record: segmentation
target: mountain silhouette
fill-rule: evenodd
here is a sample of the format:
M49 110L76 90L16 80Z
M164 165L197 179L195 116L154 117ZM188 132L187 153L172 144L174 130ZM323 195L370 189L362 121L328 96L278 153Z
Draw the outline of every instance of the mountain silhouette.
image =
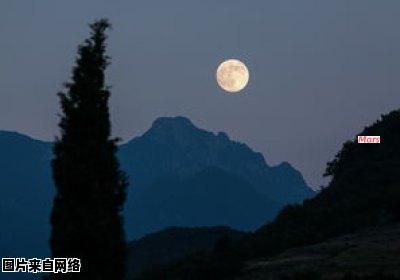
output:
M135 138L121 147L121 162L128 172L134 179L135 188L146 188L161 176L173 174L180 177L191 175L209 166L214 166L238 176L250 182L256 190L284 204L300 201L314 193L306 184L301 174L288 163L284 162L276 166L269 166L265 161L261 153L254 152L245 144L230 140L226 133L220 132L216 134L196 127L190 120L184 117L162 117L154 121L152 127L140 137Z
M130 182L128 193L129 197L125 209L125 224L128 240L136 239L154 231L173 226L200 226L223 225L243 230L252 230L270 219L277 213L278 209L289 202L298 202L313 195L313 191L307 186L299 172L286 163L275 166L269 166L260 153L253 152L247 145L230 140L226 134L221 132L217 134L200 129L193 125L189 119L182 117L157 119L146 133L120 146L119 156L123 169L127 171ZM36 140L18 133L0 131L0 217L2 221L2 229L0 233L0 251L2 256L15 257L49 257L48 243L50 230L49 219L54 193L50 164L52 156L52 143Z
M49 231L48 221L52 202L52 195L54 192L51 187L51 179L49 163L50 157L50 144L35 140L20 134L13 132L2 132L0 134L0 185L0 197L1 201L0 206L0 218L2 222L2 230L0 230L0 252L5 255L22 256L33 256L26 248L38 248L47 247L47 242L37 242L30 244L26 234L37 236ZM19 242L18 247L12 246Z
M0 240L0 257L7 257L44 258L50 256L49 244L50 230L49 218L54 191L52 184L50 170L51 144L35 140L26 136L13 132L0 131L0 217L1 221ZM34 279L40 279L39 275L28 275L25 273L2 273L0 278L5 280Z
M226 177L233 176L240 180L231 191L225 182L213 182L214 178L209 173L203 178L202 185L211 189L218 188L220 192L217 197L192 197L185 204L197 203L199 210L211 200L218 199L222 204L227 193L232 192L232 196L237 200L226 212L237 213L237 205L244 203L251 204L251 201L243 202L240 195L234 196L234 189L240 185L253 194L248 196L260 196L254 201L255 205L265 203L261 213L251 210L257 208L247 207L249 215L255 215L252 219L245 218L241 219L242 215L237 215L235 223L223 224L243 230L252 230L269 220L276 214L278 209L289 203L299 202L312 196L314 192L306 184L300 172L295 169L285 162L276 166L269 166L265 161L261 153L254 152L245 144L230 140L228 136L222 132L216 134L196 127L190 120L184 117L162 117L154 121L150 129L142 135L121 146L119 155L121 163L129 176L132 185L128 193L128 202L125 213L128 220L154 223L147 228L163 229L159 225L172 226L176 225L167 221L177 220L171 216L177 215L184 210L177 204L170 202L169 216L164 215L164 222L155 223L151 215L143 211L142 205L151 204L150 200L157 199L148 194L160 195L162 189L164 200L174 199L171 195L172 185L186 185L188 189L181 190L189 192L193 177L208 168L213 167L225 172ZM150 232L145 227L141 232L134 224L127 224L128 237L135 231L134 237L140 237L145 232ZM214 220L214 214L204 212L204 216ZM172 183L169 178L184 182Z

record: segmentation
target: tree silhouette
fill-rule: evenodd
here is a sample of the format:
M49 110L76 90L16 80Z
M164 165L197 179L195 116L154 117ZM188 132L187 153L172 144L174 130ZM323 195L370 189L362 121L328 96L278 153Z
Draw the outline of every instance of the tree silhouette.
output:
M91 31L90 37L78 48L78 55L72 75L72 82L65 83L66 93L59 93L62 111L60 123L61 136L56 139L54 150L55 157L52 162L53 177L56 185L56 192L51 217L52 232L50 240L53 258L81 258L81 273L55 273L50 275L48 279L122 279L125 271L125 260L126 246L121 213L126 194L127 181L124 173L120 170L118 161L115 154L117 149L116 142L119 140L110 138L110 125L108 103L110 95L109 89L105 84L104 72L108 64L109 57L105 55L107 37L104 32L111 26L106 19L102 19L90 25Z

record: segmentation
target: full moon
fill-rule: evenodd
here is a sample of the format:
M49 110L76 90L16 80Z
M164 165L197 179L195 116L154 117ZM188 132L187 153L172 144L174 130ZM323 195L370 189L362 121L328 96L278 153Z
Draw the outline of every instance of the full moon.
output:
M230 59L221 63L218 67L216 73L216 77L218 85L225 91L232 93L236 93L244 89L248 83L249 79L249 73L248 69L244 63L236 59Z

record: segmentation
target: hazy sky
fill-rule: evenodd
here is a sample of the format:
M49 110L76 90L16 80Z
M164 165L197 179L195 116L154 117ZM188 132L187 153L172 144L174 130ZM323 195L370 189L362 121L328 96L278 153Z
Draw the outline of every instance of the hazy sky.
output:
M303 173L308 183L317 186L325 182L321 177L327 161L332 159L343 143L382 114L400 106L400 0L277 0L273 1L261 0L172 0L110 1L0 0L0 130L12 130L24 133L36 138L50 140L58 133L56 115L59 109L56 93L70 76L78 44L88 35L87 24L100 17L108 17L113 24L108 43L112 64L107 72L113 95L111 100L113 127L113 133L127 140L144 132L156 117L183 115L189 117L198 126L211 131L225 131L232 139L247 143L255 150L263 153L268 163L273 164L286 160ZM248 66L251 73L249 85L242 94L231 95L223 93L216 84L214 76L216 68L221 61L230 57L242 59Z

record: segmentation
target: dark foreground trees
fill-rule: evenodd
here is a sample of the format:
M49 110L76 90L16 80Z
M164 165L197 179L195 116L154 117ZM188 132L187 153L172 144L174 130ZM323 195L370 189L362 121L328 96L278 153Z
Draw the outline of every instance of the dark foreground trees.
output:
M94 279L98 280L107 279L122 279L125 271L125 252L126 248L121 211L125 200L126 180L124 173L120 170L116 155L116 139L110 138L110 124L108 102L110 95L109 89L105 84L104 72L108 64L108 58L105 54L106 42L105 32L109 27L107 20L100 20L91 25L91 35L78 49L78 55L70 83L66 83L66 93L59 93L62 111L61 119L59 125L62 134L56 141L54 148L55 157L52 163L53 175L56 187L56 193L51 218L52 231L50 243L53 258L81 258L81 273L60 273L49 275L49 279Z

